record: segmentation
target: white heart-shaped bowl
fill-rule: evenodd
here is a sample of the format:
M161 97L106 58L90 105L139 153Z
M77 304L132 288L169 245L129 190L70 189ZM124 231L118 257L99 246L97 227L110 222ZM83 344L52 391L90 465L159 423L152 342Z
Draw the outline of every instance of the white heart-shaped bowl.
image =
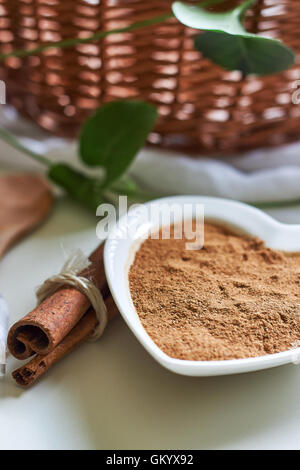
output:
M163 366L169 370L179 374L191 376L211 376L233 374L260 370L291 363L297 364L300 358L300 348L278 353L253 358L213 361L198 361L184 360L172 358L159 349L147 333L141 323L132 301L129 288L128 273L136 252L142 242L147 236L155 223L151 218L151 211L147 210L148 215L145 220L145 211L136 208L123 216L111 231L105 244L104 259L106 274L111 293L120 312L129 327L140 342L151 355ZM159 205L164 204L192 205L203 204L205 220L218 222L252 236L256 236L265 241L266 245L271 248L286 251L295 252L300 251L300 225L289 225L280 223L261 211L245 204L229 200L219 198L196 196L177 196L159 199L146 203L148 209L151 204ZM174 222L180 222L183 218L175 214ZM129 229L130 236L126 235Z

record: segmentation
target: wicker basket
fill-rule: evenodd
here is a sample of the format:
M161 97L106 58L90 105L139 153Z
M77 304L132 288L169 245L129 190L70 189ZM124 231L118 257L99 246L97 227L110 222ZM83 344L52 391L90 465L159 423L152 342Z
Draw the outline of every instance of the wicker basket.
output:
M209 154L235 152L266 146L273 146L298 140L300 128L300 107L291 103L295 80L300 79L300 65L283 73L263 78L252 78L242 79L239 72L227 72L203 58L194 50L192 38L195 32L179 24L174 18L165 23L128 33L109 36L101 42L86 44L63 50L51 49L41 55L24 59L10 58L1 67L0 76L6 83L9 102L44 128L57 135L74 136L85 117L103 102L120 98L142 98L156 104L160 113L160 118L155 130L150 137L150 143L166 148ZM42 43L70 37L85 37L99 30L122 27L137 21L170 11L172 0L0 0L0 48L4 53L17 48L32 48ZM300 0L259 0L248 16L248 27L253 31L281 39L300 54Z

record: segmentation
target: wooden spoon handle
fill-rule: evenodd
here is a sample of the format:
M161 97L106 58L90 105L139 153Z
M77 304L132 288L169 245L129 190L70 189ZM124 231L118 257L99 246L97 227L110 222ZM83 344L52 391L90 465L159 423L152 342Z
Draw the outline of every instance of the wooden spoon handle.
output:
M22 174L7 175L0 177L0 258L4 255L7 250L16 242L40 224L48 215L53 205L53 196L49 186L45 179L40 176L26 173Z

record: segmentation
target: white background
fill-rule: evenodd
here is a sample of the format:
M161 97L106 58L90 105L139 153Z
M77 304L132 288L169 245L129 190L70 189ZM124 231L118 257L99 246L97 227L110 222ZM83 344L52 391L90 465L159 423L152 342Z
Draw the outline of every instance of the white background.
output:
M300 366L291 365L260 372L233 376L205 378L190 378L173 374L164 369L151 358L133 336L120 317L110 324L101 340L94 344L86 344L54 367L32 389L24 390L16 386L9 377L0 383L0 449L7 449L175 449L300 449ZM65 199L58 201L54 213L43 227L12 250L0 263L0 288L11 308L11 322L21 317L35 306L34 288L45 278L57 272L65 261L63 250L68 251L79 246L88 254L98 243L95 234L96 219ZM300 223L300 207L268 211L283 222ZM9 359L9 373L17 364L17 360Z

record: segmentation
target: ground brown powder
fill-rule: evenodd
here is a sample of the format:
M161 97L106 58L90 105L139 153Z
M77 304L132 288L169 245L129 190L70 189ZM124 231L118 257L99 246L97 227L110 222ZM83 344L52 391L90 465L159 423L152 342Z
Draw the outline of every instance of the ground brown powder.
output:
M217 360L253 357L287 350L294 346L300 338L300 256L296 254L287 254L266 248L263 242L258 239L236 234L225 228L209 223L205 223L205 241L203 249L191 251L185 249L186 239L147 239L141 246L137 253L129 274L131 295L137 312L144 327L156 344L170 357L192 360Z

